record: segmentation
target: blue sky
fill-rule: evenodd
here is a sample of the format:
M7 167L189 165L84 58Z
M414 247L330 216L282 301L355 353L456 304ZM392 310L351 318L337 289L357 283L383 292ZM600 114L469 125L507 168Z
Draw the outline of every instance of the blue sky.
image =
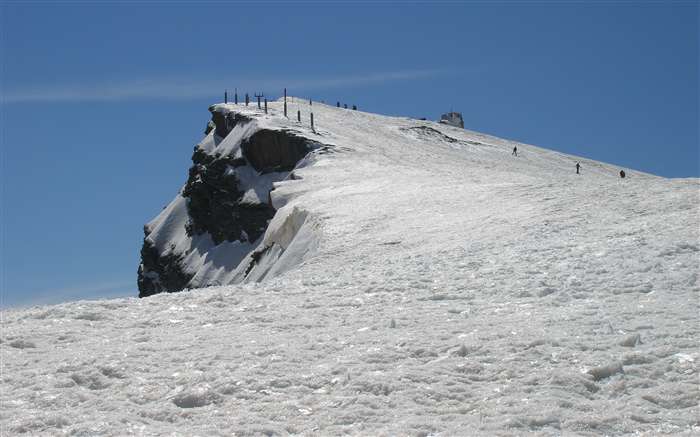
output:
M332 102L340 100L372 112L433 118L452 108L463 113L467 128L670 177L699 177L698 146L698 7L696 2L664 2L344 3L113 3L65 2L59 3L1 3L2 120L2 218L2 307L136 294L136 276L143 225L171 200L187 177L192 148L201 137L208 118L207 105L222 99L223 88L277 95L285 85L294 94Z

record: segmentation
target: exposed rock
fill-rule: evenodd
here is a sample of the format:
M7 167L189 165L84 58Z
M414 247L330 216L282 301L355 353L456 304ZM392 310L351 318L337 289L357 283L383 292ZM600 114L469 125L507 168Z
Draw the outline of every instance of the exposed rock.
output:
M195 147L188 179L181 193L186 200L188 220L184 227L189 238L201 235L208 234L216 247L224 242L238 241L252 245L262 236L275 212L269 202L269 195L259 194L252 200L244 197L246 190L252 190L241 181L241 170L247 175L247 185L251 184L250 175L279 172L279 178L284 178L312 148L308 140L289 131L262 129L241 142L238 154L235 149L225 155L212 153L199 146ZM149 237L151 231L146 225L144 242L141 252L141 261L138 271L138 284L141 297L167 291L178 291L195 285L201 287L214 284L201 283L191 284L196 273L187 269L184 260L187 252L177 252L174 246L168 248L156 247ZM254 122L254 115L223 111L213 105L209 109L212 115L207 131L214 130L214 143L219 144L238 124ZM233 271L239 262L234 258L228 261L235 265L226 265L227 269ZM260 254L254 253L249 271L263 253L264 248ZM276 174L272 180L278 180Z
M272 246L264 246L261 248L257 249L250 254L250 261L246 268L245 275L247 276L250 272L260 260L264 254L270 250Z
M211 122L215 125L215 132L219 137L224 138L229 134L234 127L240 123L246 123L252 121L250 117L240 113L234 112L229 112L225 114L216 110L213 106L208 109L212 113L212 118Z
M139 297L144 297L165 291L178 291L184 289L192 278L193 274L186 274L180 264L182 256L178 256L171 254L161 255L149 240L145 237L141 253L141 263L138 269L138 279Z
M214 130L216 126L215 125L212 120L207 123L207 127L205 129L204 134L207 135L213 130Z
M412 134L421 139L427 139L431 140L433 139L446 142L453 143L460 142L455 138L451 137L431 127L427 126L413 126L415 127L400 128L401 131L406 132Z
M267 204L252 204L241 202L242 193L239 189L239 180L234 169L246 164L245 159L237 159L228 156L216 157L206 154L197 149L193 156L194 165L190 168L188 180L183 191L183 196L189 198L187 205L191 221L187 230L190 235L208 232L216 244L226 241L255 241L264 232L267 222L274 214L274 209Z
M243 153L246 158L256 170L265 173L273 171L291 171L299 160L305 156L310 150L308 142L305 138L299 137L288 131L261 130L257 132L241 145Z

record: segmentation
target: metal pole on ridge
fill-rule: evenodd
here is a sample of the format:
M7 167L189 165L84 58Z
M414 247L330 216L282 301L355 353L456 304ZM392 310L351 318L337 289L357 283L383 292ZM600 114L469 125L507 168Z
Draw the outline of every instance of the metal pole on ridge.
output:
M287 91L285 87L284 90L284 116L287 117Z

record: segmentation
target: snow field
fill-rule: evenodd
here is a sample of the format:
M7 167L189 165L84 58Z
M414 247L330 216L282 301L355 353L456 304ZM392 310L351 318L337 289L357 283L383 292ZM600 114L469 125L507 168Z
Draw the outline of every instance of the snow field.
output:
M279 211L262 240L280 243L289 252L264 267L272 272L259 281L131 300L127 298L2 311L2 372L0 430L3 435L453 435L700 435L698 371L700 228L698 180L666 180L627 169L627 180L617 177L619 168L518 143L519 157L509 155L515 143L434 123L346 110L313 103L317 133L280 116L281 104L273 101L268 117L253 110L259 127L293 129L333 149L294 171L295 178L273 183L272 202ZM293 99L289 114L306 104ZM580 160L583 175L576 175L573 165Z

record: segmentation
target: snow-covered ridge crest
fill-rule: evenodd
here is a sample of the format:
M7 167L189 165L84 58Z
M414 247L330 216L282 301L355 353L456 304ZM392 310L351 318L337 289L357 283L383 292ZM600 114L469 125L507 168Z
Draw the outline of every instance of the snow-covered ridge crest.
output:
M372 184L390 168L403 168L414 174L414 180L432 169L415 161L416 157L443 164L450 162L458 165L441 165L438 181L445 184L464 183L455 171L473 174L475 183L484 175L493 183L510 183L514 180L531 180L543 177L571 178L574 163L580 160L584 172L600 180L617 179L619 169L608 165L433 122L367 113L289 98L288 117L284 116L281 101L269 102L267 112L251 104L216 104L209 107L212 117L204 138L195 148L187 182L173 202L155 219L146 226L139 276L139 287L143 296L163 291L173 291L270 277L275 270L270 268L265 275L249 275L261 261L270 262L281 257L285 246L262 238L277 209L297 196L297 210L320 217L317 203L329 193L336 199L345 197L350 201L356 194L377 189ZM324 169L341 165L342 171L333 173L331 184ZM625 169L630 178L649 178L653 176ZM522 154L516 160L509 152L518 145ZM316 129L310 127L309 118L312 111L316 114ZM381 185L395 182L384 178ZM301 114L301 122L296 120L297 111Z

